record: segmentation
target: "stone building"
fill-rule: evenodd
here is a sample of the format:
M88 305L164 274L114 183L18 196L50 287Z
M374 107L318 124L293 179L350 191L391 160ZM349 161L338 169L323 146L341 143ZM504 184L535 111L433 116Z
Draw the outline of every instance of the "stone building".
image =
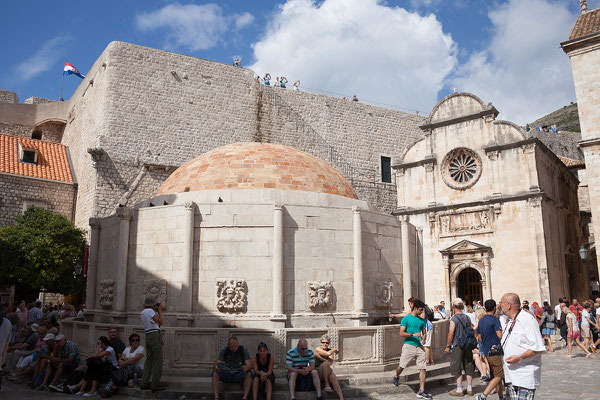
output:
M585 158L585 174L588 185L589 197L589 204L591 215L592 238L594 232L600 232L600 77L600 8L588 11L587 6L587 1L581 1L581 14L576 21L570 33L568 40L560 44L562 48L571 60L581 128L582 139L579 145L583 150ZM595 247L594 240L590 240L584 243L584 251ZM591 277L597 279L600 275L600 265L597 260L596 275Z
M565 164L537 138L526 138L522 129L510 122L496 120L498 112L490 103L486 105L476 96L466 93L457 93L444 98L434 108L422 128L426 136L406 151L400 163L393 166L398 188L398 206L394 213L402 220L409 221L418 228L422 251L422 262L415 277L411 277L412 290L431 302L445 299L448 304L452 298L460 297L469 301L501 296L505 292L516 291L525 299L554 299L564 295L587 296L588 277L578 254L580 235L577 191L578 181Z
M72 172L67 149L63 144L39 140L29 139L10 135L0 134L0 226L14 224L15 218L20 215L30 206L37 206L61 213L73 221L76 203L77 185Z
M398 185L391 166L424 157L428 172L432 165L427 158L433 154L417 155L413 153L446 127L420 129L430 123L426 117L326 96L265 86L259 83L251 70L121 42L111 42L99 57L71 98L63 102L47 102L34 97L21 104L12 92L0 91L0 132L15 136L59 143L69 151L73 177L77 182L74 222L91 233L89 221L107 217L154 197L167 178L184 163L221 146L241 142L255 142L283 144L315 156L343 175L359 200L385 214L395 212L401 220L416 217L406 214L402 207L426 208L435 203L468 207L454 194L447 194L442 189L440 177L431 172L414 181L412 186ZM427 254L444 250L426 241L424 224L419 221L416 242L402 241L402 256L406 257L421 246L423 254L412 261L402 260L404 300L411 294L422 296L431 303L440 300L441 293L427 291L422 282L436 258ZM483 197L517 192L527 185L536 186L533 176L538 169L541 181L544 167L560 173L563 169L540 142L532 139L525 147L533 152L525 158L539 166L528 165L528 174L504 181L510 188L485 188ZM576 215L576 204L569 200L569 188L558 194L562 181L572 184L576 180L563 177L562 173L547 176L552 182L538 182L539 190L555 190L554 198L564 203L568 215ZM539 270L552 246L544 237L554 237L549 224L542 224L534 237L528 238L529 246L538 249L536 258L531 260ZM482 130L489 138L491 125L503 131L499 134L516 143L527 139L512 124L489 122ZM539 300L555 291L551 287L555 275L550 272L547 283L528 283L528 295ZM575 244L568 248L560 245L570 256L580 245L579 236L567 234L567 224L558 227L561 237ZM495 114L475 101L471 111L481 113L480 119ZM495 247L511 236L500 238L497 230L490 260L495 263ZM449 139L457 148L465 135ZM482 143L477 151L486 157L484 149L490 143ZM494 151L500 155L518 151L499 149ZM468 201L481 202L482 198L472 195ZM464 93L456 99L475 98ZM478 188L489 178L486 172ZM440 164L444 155L437 154ZM437 113L435 118L447 119Z

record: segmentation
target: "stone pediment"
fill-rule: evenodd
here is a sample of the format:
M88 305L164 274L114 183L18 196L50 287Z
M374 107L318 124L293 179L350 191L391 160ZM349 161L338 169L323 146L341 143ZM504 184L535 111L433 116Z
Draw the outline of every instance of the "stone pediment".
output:
M491 251L491 247L479 244L465 239L447 248L439 251L444 255L456 254L477 253L486 253Z

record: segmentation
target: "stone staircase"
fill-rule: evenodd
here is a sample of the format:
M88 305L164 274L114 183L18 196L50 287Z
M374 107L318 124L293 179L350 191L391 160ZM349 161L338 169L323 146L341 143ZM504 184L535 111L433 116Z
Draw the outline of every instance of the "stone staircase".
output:
M390 395L417 392L419 385L419 371L412 365L404 371L400 378L400 387L395 387L392 383L393 371L363 373L350 375L338 375L345 399L359 399L376 398L382 395ZM143 391L137 388L123 388L118 393L138 398L183 399L202 399L213 400L213 395L211 385L211 378L207 376L197 377L173 376L163 376L162 383L167 390L154 393L148 390ZM427 376L426 389L436 388L454 382L449 373L449 362L443 362L427 367ZM273 394L273 400L291 400L284 371L278 371ZM219 398L223 400L241 400L243 395L241 384L221 384L221 390ZM296 392L296 400L316 400L316 392ZM337 394L323 392L323 396L327 399L337 399Z

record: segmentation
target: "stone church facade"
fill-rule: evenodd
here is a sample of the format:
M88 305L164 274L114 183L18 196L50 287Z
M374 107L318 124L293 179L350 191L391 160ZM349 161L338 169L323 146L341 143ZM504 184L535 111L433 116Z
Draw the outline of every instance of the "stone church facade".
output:
M486 104L470 93L455 93L439 101L422 127L425 136L406 151L400 163L394 166L398 191L398 207L393 213L403 219L408 219L420 232L423 260L412 283L417 293L424 293L429 302L444 300L449 304L451 298L460 297L469 301L497 297L509 291L516 291L525 299L554 299L567 294L571 296L587 296L587 275L577 252L581 241L577 193L579 183L568 167L537 138L525 138L525 132L513 123L496 120L498 112L491 103Z
M528 244L518 243L521 263L531 265L521 292L539 300L580 292L579 259L568 261L580 245L578 232L569 232L577 217L576 181L552 153L538 140L526 138L514 124L494 122L497 112L469 94L454 95L439 104L428 118L333 97L263 86L251 70L121 42L109 43L69 101L45 103L36 98L21 104L11 92L0 91L0 133L62 144L67 148L76 185L74 223L90 231L89 219L111 216L121 207L131 207L153 196L166 178L182 164L215 148L232 143L256 141L283 144L311 154L323 160L344 175L360 199L385 213L395 213L403 226L418 226L403 233L403 254L422 252L418 262L402 261L405 300L410 293L424 298L431 304L454 295L451 282L456 282L456 296L461 293L458 269L454 278L450 275L451 264L468 250L479 276L480 294L498 296L504 288L502 268L512 268L511 258L497 258L514 243L516 231ZM467 155L480 169L474 186L456 189L447 184L450 178L439 170L457 158L445 157L452 150L456 156ZM437 268L448 260L448 283L443 285ZM423 284L427 280L435 281L437 286ZM568 271L575 271L571 281Z

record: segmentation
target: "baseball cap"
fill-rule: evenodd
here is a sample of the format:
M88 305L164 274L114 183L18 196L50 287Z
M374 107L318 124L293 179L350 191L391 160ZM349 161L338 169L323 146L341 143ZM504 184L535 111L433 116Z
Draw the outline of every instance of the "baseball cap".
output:
M55 341L59 341L67 337L63 334L58 334L57 336L56 334Z
M45 341L51 340L55 340L55 335L50 333L49 334L45 334L47 335L42 339Z

